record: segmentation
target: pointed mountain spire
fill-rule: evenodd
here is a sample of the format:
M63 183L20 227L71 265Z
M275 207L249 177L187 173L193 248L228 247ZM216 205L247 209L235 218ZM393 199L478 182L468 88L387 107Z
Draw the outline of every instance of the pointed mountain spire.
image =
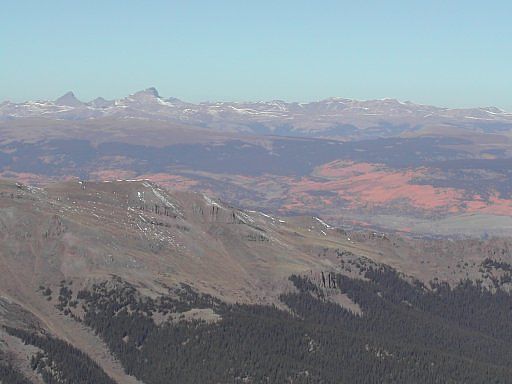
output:
M73 92L70 91L65 94L54 101L55 104L65 106L69 106L76 107L84 105L81 101L76 98Z

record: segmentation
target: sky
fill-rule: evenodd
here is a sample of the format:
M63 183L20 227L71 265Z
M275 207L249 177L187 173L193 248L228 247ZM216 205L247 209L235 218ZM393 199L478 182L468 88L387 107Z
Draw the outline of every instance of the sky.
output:
M164 97L175 97L194 102L212 100L265 100L310 101L333 97L364 99L392 98L449 107L497 106L512 112L512 2L508 1L437 0L377 1L283 0L233 1L87 0L0 0L0 100L22 101L30 99L54 99L71 89L80 100L87 101L99 96L115 99L154 85Z

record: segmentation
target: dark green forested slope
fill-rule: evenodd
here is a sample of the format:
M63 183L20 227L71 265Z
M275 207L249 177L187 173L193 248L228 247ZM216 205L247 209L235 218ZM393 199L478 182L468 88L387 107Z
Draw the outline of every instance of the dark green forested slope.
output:
M445 284L432 284L428 287L416 281L407 280L393 269L383 266L366 267L364 279L355 279L342 275L335 275L336 288L321 288L304 276L289 277L296 288L295 292L281 295L281 300L290 310L286 312L275 307L252 305L229 305L209 296L196 293L188 285L156 300L140 296L135 287L119 279L99 284L74 296L70 290L61 294L60 308L72 317L72 310L78 306L85 310L83 323L95 330L119 359L127 371L147 384L192 383L433 383L512 383L512 296L501 290L492 292L473 282L465 281L453 288ZM16 330L9 331L29 343L38 346L46 352L33 359L34 368L45 374L48 363L57 364L71 382L111 383L110 379L88 358L64 343ZM211 323L200 321L176 321L157 324L153 319L173 313L182 313L192 308L209 308L221 316L221 320ZM330 301L327 297L342 292L361 307L362 315L355 314ZM83 380L84 375L94 375L94 381ZM45 377L46 383L53 383L52 377Z
M248 305L227 305L213 298L196 294L189 288L184 289L179 299L168 298L156 300L137 298L135 289L127 285L111 289L104 285L78 295L88 310L84 321L104 339L129 372L147 383L243 382L348 383L414 382L419 383L453 383L512 382L512 297L501 291L493 293L472 282L463 282L453 289L444 284L436 284L428 288L417 282L410 283L389 267L368 268L363 280L336 275L337 290L346 294L362 308L364 315L358 316L327 300L324 291L302 276L291 276L298 292L282 295L281 299L292 311L288 312L271 307ZM212 324L197 322L170 323L157 326L151 319L152 313L177 312L200 307L212 308L222 316L222 321Z
M20 372L11 365L6 362L0 361L0 384L31 384Z
M101 368L85 354L64 341L56 339L46 335L40 335L19 329L9 328L5 329L12 335L18 337L26 343L37 347L42 351L31 357L31 363L32 367L43 379L45 383L50 384L116 384L113 380L105 374ZM12 383L26 384L29 381L22 381L21 377L11 376L18 381L13 381ZM11 383L8 379L5 383Z

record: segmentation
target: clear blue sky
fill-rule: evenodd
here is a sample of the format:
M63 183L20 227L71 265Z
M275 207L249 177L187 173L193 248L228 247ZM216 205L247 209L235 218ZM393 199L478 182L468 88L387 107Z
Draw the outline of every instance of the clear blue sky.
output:
M415 1L323 1L277 0L239 1L77 0L1 0L0 5L0 100L53 99L71 89L82 101L96 97L117 98L151 86L157 87L162 95L177 97L190 101L279 99L301 101L313 100L335 96L364 99L388 97L447 106L495 105L512 111L512 1Z

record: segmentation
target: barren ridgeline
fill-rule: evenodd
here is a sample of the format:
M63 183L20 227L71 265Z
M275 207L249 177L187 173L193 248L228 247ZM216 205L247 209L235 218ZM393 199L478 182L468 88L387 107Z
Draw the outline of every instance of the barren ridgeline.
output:
M95 182L74 180L41 188L5 181L0 184L1 270L0 292L5 310L1 311L3 352L13 369L41 382L46 375L72 375L81 370L67 371L56 351L71 347L91 358L90 362L78 356L73 364L88 366L100 377L104 374L118 382L159 382L145 370L128 363L136 350L149 352L150 348L158 348L148 337L165 332L193 332L185 324L205 324L213 338L217 326L229 327L231 316L240 316L248 310L256 316L287 323L296 316L305 320L300 327L319 321L337 329L332 316L342 316L350 327L365 327L374 305L354 292L374 292L359 284L377 284L380 298L389 278L406 287L425 286L401 303L435 314L427 295L440 295L437 301L457 296L461 279L477 282L488 292L507 291L510 285L512 250L510 241L504 238L481 240L435 240L415 239L370 231L347 232L312 216L279 217L256 211L245 211L201 193L166 190L151 182L142 180ZM308 349L328 348L318 336L311 336ZM437 286L446 282L455 292L445 298ZM140 321L149 321L145 336L134 333ZM133 344L136 349L119 350L117 332L127 347ZM115 319L111 329L104 321L113 314ZM212 377L223 377L217 370L211 370ZM177 377L193 377L180 370ZM247 368L248 375L259 375L251 368ZM128 328L118 322L134 322ZM310 328L308 335L317 332Z

